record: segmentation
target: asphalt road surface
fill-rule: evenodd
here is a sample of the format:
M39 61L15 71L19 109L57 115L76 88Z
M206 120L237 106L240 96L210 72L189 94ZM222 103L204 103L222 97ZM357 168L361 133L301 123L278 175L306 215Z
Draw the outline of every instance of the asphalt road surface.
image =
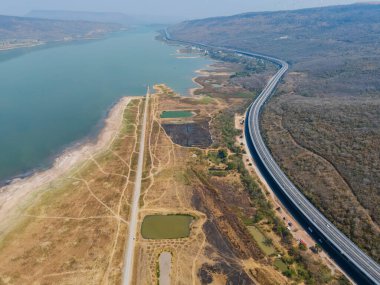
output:
M275 161L265 144L260 131L260 114L263 108L266 103L274 93L278 84L289 68L288 63L280 59L265 55L232 49L196 43L173 40L166 29L165 34L167 40L196 46L207 49L216 49L245 56L259 58L270 61L276 64L280 67L279 71L272 77L262 92L248 108L246 118L246 140L252 156L255 160L259 160L260 164L264 166L266 172L275 183L283 194L307 223L307 230L312 233L314 231L334 249L340 260L345 260L357 273L363 275L358 278L354 278L362 283L373 284L380 284L380 266L360 249L315 208L308 200L295 186L288 178ZM350 272L346 272L351 276L356 277Z

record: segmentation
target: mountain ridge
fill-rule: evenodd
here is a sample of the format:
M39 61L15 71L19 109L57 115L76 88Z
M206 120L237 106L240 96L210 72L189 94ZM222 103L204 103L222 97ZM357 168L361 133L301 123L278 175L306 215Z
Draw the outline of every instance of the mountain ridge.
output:
M10 16L0 15L0 40L20 40L31 39L49 42L50 41L58 41L67 39L92 38L98 37L110 32L116 31L121 29L121 26L117 24L111 24L91 22L81 21L71 21L55 20L31 18L15 16Z

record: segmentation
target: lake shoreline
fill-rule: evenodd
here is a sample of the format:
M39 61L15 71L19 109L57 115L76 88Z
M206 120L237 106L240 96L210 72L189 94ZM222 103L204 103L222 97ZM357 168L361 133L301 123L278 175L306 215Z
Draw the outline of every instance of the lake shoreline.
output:
M86 161L90 155L98 153L106 148L107 144L112 140L112 137L118 129L115 125L117 118L122 118L120 110L121 106L126 105L131 99L140 97L128 97L120 99L114 97L114 103L110 103L99 120L88 134L80 139L64 145L57 149L51 156L47 156L45 161L40 164L20 172L16 175L5 177L0 180L0 216L3 218L0 221L0 237L10 230L15 223L22 217L22 211L49 186L49 184L55 181L59 181ZM152 82L152 80L159 82L167 82L171 87L172 83L182 96L187 97L195 82L191 82L191 78L182 77L181 85L176 82L172 82L171 77L158 78L150 76L151 77L144 77L144 81ZM198 77L197 70L208 68L213 61L209 61L202 57L192 64L191 72ZM95 39L83 39L79 41L59 42L59 47L64 47L68 44L94 41ZM110 40L124 43L124 37L119 37L117 33L111 33L116 37L106 37ZM178 64L178 59L170 53L171 65ZM156 45L160 54L166 54L168 50L161 48L161 45ZM130 94L142 94L136 88L132 88ZM179 71L186 74L191 71L185 68ZM47 43L40 46L49 48L52 43ZM139 36L145 32L145 30L135 33ZM120 90L112 91L109 93L120 93ZM101 39L97 39L101 43L107 43ZM196 83L196 88L201 86ZM128 90L126 85L123 90ZM35 47L37 51L41 47ZM28 48L33 51L33 47Z
M205 68L199 69L195 71L196 75L192 78L192 82L197 86L192 88L189 91L190 96L193 97L197 95L196 92L199 91L203 90L204 86L201 84L197 82L197 79L205 77L209 77L213 75L226 75L226 74L226 73L221 72L217 72L217 67L216 65L221 61L216 60L212 60L214 61L213 63L206 66ZM231 74L227 74L228 76L229 75Z
M111 36L118 33L129 31L129 29L125 28L123 28L117 31L108 32L102 35L99 35L95 37L83 37L67 39L60 39L48 41L41 41L22 44L16 44L13 46L6 47L4 48L0 48L0 53L3 52L21 49L31 49L37 47L47 46L52 45L59 45L70 44L78 42L87 42L106 39Z
M0 86L4 94L0 108L3 120L1 126L3 138L0 142L0 148L6 150L0 158L0 187L5 186L15 179L28 177L51 166L57 153L61 153L68 147L75 147L74 142L82 142L84 135L96 136L107 109L123 95L145 94L146 85L161 82L167 83L178 93L188 96L188 90L195 86L191 80L195 70L202 68L210 63L209 59L201 57L194 59L178 59L174 46L169 46L155 40L156 32L152 27L137 27L132 29L108 34L105 38L91 39L57 43L50 42L41 46L0 52ZM141 46L150 47L142 52Z
M29 44L13 46L13 47L0 48L0 52L8 51L12 50L21 49L27 49L40 46L46 45L46 43L44 42L41 43Z
M45 172L54 167L57 160L69 153L74 152L83 146L92 144L96 143L102 132L105 127L108 117L110 117L113 110L120 102L124 97L130 97L128 96L122 97L112 104L110 106L104 113L104 115L100 120L94 127L94 129L90 131L90 133L75 141L69 144L63 146L54 153L54 154L47 158L45 162L28 170L7 178L0 179L0 195L4 187L12 185L15 182L29 178L39 173Z
M43 170L39 169L32 172L26 177L26 173L23 178L18 178L14 179L5 186L0 188L0 215L2 219L0 223L0 236L9 227L9 222L18 217L17 210L21 209L28 201L32 195L37 193L47 185L57 179L63 176L86 161L89 156L95 155L105 150L110 146L120 130L122 126L123 116L125 108L133 99L142 98L141 96L123 97L109 109L108 114L104 120L103 126L95 139L86 139L84 142L78 143L71 147L67 148L55 158L54 163L48 168Z

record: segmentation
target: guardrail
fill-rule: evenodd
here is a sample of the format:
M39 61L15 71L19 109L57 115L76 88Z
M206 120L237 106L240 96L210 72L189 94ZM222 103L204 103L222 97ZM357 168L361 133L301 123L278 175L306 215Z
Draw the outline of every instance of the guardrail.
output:
M261 134L259 120L260 122L260 114L264 105L273 94L279 82L287 71L289 67L288 62L266 55L233 49L208 45L200 43L189 42L178 40L173 40L167 30L165 30L165 38L169 41L201 47L208 49L215 49L245 56L259 58L270 61L280 66L280 70L273 76L264 89L247 110L246 123L248 127L249 134L248 138L254 147L257 154L266 169L283 193L303 216L311 226L319 232L341 255L365 276L368 283L376 284L380 284L380 266L360 249L315 208L309 201L296 187L288 178L275 161L265 144ZM249 147L252 156L252 151Z

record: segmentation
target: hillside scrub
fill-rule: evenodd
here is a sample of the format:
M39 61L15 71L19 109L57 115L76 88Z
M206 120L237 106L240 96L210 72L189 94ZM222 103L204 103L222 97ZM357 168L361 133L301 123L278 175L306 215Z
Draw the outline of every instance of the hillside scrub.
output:
M379 210L380 186L380 138L379 134L380 124L380 49L378 44L380 40L380 5L362 4L277 12L249 13L228 17L214 18L184 22L170 28L170 32L174 38L272 55L290 62L290 69L280 85L277 93L267 105L263 118L262 129L269 147L275 159L290 178L321 212L351 239L378 262L380 261L380 215ZM248 79L246 71L237 74L233 80Z

